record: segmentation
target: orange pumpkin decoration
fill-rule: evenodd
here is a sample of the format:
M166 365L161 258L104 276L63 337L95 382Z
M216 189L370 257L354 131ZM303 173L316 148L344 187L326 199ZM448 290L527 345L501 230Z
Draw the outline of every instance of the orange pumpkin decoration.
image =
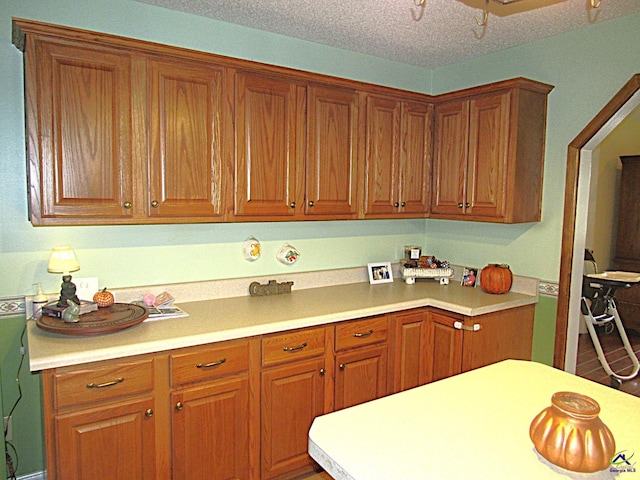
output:
M482 289L486 292L492 294L502 294L508 292L512 285L513 278L512 273L508 265L504 264L490 264L482 269L480 277L480 284Z
M93 295L93 302L97 303L98 307L107 307L113 305L115 300L113 294L105 288Z

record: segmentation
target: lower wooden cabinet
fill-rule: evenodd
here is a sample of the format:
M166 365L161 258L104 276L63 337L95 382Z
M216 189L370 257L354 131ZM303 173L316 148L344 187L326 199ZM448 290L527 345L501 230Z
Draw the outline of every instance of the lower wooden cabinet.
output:
M325 413L323 405L324 391L324 380L323 376L324 358L298 361L269 369L262 372L262 396L261 407L262 427L261 431L262 479L276 478L295 472L310 471L318 467L307 452L308 446L308 432L315 417Z
M173 446L172 453L173 479L205 480L218 479L248 479L250 463L249 436L249 380L246 376L222 380L214 383L183 390L172 394L172 404L174 411L172 417L172 434Z
M461 373L462 369L463 333L462 329L454 326L457 323L461 325L464 319L462 316L451 316L439 313L434 311L430 313L428 327L427 376L427 382L435 381Z
M56 435L54 450L57 464L57 476L49 473L48 477L69 480L98 479L107 477L116 480L155 480L156 476L154 400L150 396L113 405L93 407L56 416L54 423Z
M427 363L427 381L430 382L507 359L531 360L531 355L535 304L472 317L467 317L429 308Z
M337 353L336 360L335 409L338 410L376 399L388 394L387 379L387 344L365 347L351 351Z
M392 325L391 355L393 355L392 363L394 367L393 376L393 394L402 391L427 383L427 358L429 350L428 339L428 310L424 307L403 312L393 314Z
M294 479L319 468L307 453L309 428L315 417L508 358L530 359L535 305L531 305L469 318L433 308L421 308L339 323L134 357L47 370L42 373L48 474L49 480L75 480L106 477L117 480Z

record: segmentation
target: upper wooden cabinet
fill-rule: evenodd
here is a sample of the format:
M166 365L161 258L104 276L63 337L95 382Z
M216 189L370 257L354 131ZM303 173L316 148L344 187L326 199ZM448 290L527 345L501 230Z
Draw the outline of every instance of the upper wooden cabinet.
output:
M131 56L125 52L107 47L34 36L27 44L25 52L25 76L27 143L30 207L31 220L35 224L75 223L98 218L105 224L115 220L126 221L133 217L134 191L133 182L135 149L132 128L133 111L131 82L133 63Z
M435 108L435 128L431 217L512 223L540 221L541 211L547 96L552 87L525 79L515 79L450 95Z
M204 217L208 219L222 215L222 153L221 122L222 88L225 70L200 62L152 57L147 62L148 91L149 95L147 117L149 121L149 174L148 195L143 202L150 217L175 217L179 218Z
M358 145L359 110L358 95L355 90L332 86L310 85L307 90L307 138L305 200L305 214L317 218L328 216L334 218L356 218L358 211Z
M396 218L404 216L426 216L429 209L429 178L431 162L431 140L433 108L430 103L409 102L390 97L366 95L366 141L365 182L366 188L364 213L366 217L379 217Z
M82 33L71 35L64 29L19 21L19 25L29 40L20 42L25 52L25 72L27 144L31 222L38 225L187 222L222 220L222 139L224 70L196 58L154 54L132 48L123 49Z
M550 86L522 78L441 95L437 97L121 37L14 18L13 42L25 55L26 120L30 221L35 225L68 225L372 219L426 217L511 223L540 221L547 97Z
M296 84L288 79L248 73L237 72L235 86L236 93L235 104L236 117L235 126L236 145L235 180L235 216L253 216L257 219L268 217L296 217L302 207L299 196L302 168L298 143L298 136L304 134L298 126L300 119L297 109L298 93L304 101L304 89L299 93Z

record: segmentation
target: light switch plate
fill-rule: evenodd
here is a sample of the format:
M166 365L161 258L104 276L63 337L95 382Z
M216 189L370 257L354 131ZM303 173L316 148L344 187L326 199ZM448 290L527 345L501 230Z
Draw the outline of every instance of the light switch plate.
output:
M76 293L78 297L83 300L87 300L91 301L93 299L93 295L98 291L99 287L98 278L96 277L89 277L79 278L73 277L72 281L76 286Z

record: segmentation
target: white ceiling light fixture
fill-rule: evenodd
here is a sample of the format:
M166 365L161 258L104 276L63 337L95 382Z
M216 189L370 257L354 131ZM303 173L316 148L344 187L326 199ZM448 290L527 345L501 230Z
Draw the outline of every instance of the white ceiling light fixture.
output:
M489 2L492 1L498 3L502 5L508 5L522 0L485 0L485 5L483 11L483 16L480 22L476 17L476 21L478 25L483 27L487 25L488 18L489 14L489 8L488 10ZM599 8L601 6L602 0L589 0L591 7L595 9ZM418 7L424 8L427 0L414 0L415 5Z

